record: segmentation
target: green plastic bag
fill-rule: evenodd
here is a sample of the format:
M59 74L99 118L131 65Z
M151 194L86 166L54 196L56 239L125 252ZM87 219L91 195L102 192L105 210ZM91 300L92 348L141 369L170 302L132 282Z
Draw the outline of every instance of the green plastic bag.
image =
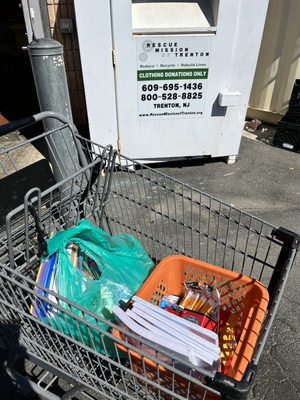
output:
M106 319L113 321L112 307L119 304L120 299L127 303L136 292L149 274L154 265L152 261L140 243L133 237L127 234L119 234L112 237L86 220L82 220L79 225L68 230L56 233L54 237L48 240L48 250L49 256L56 253L58 257L55 282L57 293L78 305ZM95 347L99 351L106 353L112 353L112 343L102 341L98 332L75 320L58 311L52 318L51 323L58 329L90 346ZM74 268L70 260L70 256L66 248L70 241L78 245L98 266L102 273L99 279L95 280L85 276L76 268ZM85 314L85 319L92 324L96 324L96 320ZM108 326L104 323L97 323L102 329L107 330ZM73 308L72 312L82 317L82 312ZM60 302L63 307L69 309L68 304Z

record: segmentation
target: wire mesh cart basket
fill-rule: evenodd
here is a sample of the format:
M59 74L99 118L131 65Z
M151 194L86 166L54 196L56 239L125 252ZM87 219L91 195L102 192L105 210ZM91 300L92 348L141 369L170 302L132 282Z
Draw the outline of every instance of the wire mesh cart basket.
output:
M78 155L77 166L58 181L52 179L44 186L27 185L22 200L10 207L6 206L7 214L0 238L0 336L12 353L11 361L15 361L15 355L20 354L44 371L40 380L30 384L47 399L65 398L174 399L245 399L253 383L256 369L281 299L299 244L299 236L285 229L274 226L185 184L113 151L111 146L103 147L80 137L72 126L61 119L63 129L69 129L76 144ZM245 320L243 304L248 292L247 285L257 281L267 289L263 316L259 316L259 328L250 344L252 348L238 373L210 372L183 360L175 353L162 348L108 320L102 318L37 283L36 279L41 256L46 250L46 241L55 232L76 226L82 219L86 219L110 234L129 233L139 240L156 265L170 256L180 257L180 268L184 268L186 281L200 278L196 264L200 262L216 267L213 273L222 298L222 306L228 307ZM58 130L44 133L35 138L0 151L1 178L5 181L10 174L27 173L14 160L14 153L41 140L48 142ZM59 314L66 324L64 329L46 318L40 319L32 314L32 306L37 298L52 310L52 318ZM68 389L61 398L53 388L53 382L59 378L68 384ZM168 292L167 284L158 280L153 286L153 295L159 297ZM29 123L49 117L47 113L16 125L20 129ZM10 370L16 380L22 383L22 378L10 362ZM247 276L244 286L233 281ZM252 313L257 316L257 303L252 303ZM54 166L47 161L51 172ZM74 160L74 149L69 157ZM110 329L103 329L105 323ZM227 276L237 277L231 280Z

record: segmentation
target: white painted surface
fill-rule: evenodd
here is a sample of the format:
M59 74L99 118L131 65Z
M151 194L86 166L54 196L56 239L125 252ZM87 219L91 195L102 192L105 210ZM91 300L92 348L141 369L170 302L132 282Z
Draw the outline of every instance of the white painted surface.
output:
M195 45L202 47L208 34L179 34L176 28L171 36L172 27L165 25L166 33L158 35L133 34L132 8L131 0L111 0L111 14L109 14L108 1L90 0L88 8L83 0L75 0L77 24L81 53L91 135L92 139L101 143L111 142L116 145L117 131L116 122L112 117L111 107L116 110L122 153L138 159L143 159L209 155L214 156L226 156L238 154L239 145L262 34L267 6L267 0L238 1L234 0L220 0L218 10L215 1L211 2L217 32L212 34L208 76L205 101L201 100L202 115L179 118L167 118L163 116L156 118L140 118L140 84L137 78L137 71L141 69L137 55L139 41L149 39L153 41L186 43L188 57L181 57L191 62L190 55ZM234 107L221 107L218 102L220 93L235 93L240 92L239 104ZM169 65L165 69L171 68L169 62L160 62L150 64L149 70L161 69L160 64ZM116 64L114 72L109 51L113 46L116 52ZM116 93L116 108L114 104L113 76L115 77ZM201 64L202 56L196 56L195 63ZM112 24L112 40L110 34L110 24ZM154 80L146 83L161 83ZM176 83L175 79L165 83ZM182 8L187 3L181 2ZM179 68L176 64L173 69Z
M213 29L214 24L211 10L208 6L205 10L201 9L197 1L192 1L188 3L176 2L147 2L149 3L141 2L132 3L132 30L134 33L141 32L139 33L164 32L170 32L191 31L195 32L200 31L209 31Z
M76 19L84 84L87 107L89 126L91 134L91 138L101 144L111 144L116 145L117 137L117 128L114 77L112 62L112 38L111 33L110 0L89 0L88 3L84 0L74 0Z
M240 104L242 94L239 92L221 92L219 93L218 102L221 107L235 106L239 106Z
M28 42L29 44L33 39L33 31L36 38L44 38L44 32L42 23L41 14L39 3L39 0L21 0L22 8L24 16Z

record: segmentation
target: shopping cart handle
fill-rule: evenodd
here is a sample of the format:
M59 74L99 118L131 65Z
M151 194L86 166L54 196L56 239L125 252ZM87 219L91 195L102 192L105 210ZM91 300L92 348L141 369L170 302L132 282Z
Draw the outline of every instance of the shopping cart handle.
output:
M280 241L286 246L292 249L297 249L298 251L300 244L300 235L291 231L286 229L286 228L281 227L273 230L272 234L275 238L276 239Z
M28 116L18 120L10 122L1 126L0 127L0 136L2 136L9 133L32 124L35 123L35 119L34 116Z

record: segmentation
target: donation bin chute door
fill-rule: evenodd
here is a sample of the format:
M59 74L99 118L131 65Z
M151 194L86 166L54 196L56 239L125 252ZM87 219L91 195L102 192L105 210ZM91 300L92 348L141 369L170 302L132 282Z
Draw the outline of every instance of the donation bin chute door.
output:
M211 135L203 141L199 140L199 123L203 125L201 130L205 131L205 116L210 114L211 102L207 98L211 51L217 28L218 0L188 1L183 2L151 1L112 0L112 31L115 60L115 79L118 126L121 151L135 158L142 159L182 157L213 153L215 138Z

